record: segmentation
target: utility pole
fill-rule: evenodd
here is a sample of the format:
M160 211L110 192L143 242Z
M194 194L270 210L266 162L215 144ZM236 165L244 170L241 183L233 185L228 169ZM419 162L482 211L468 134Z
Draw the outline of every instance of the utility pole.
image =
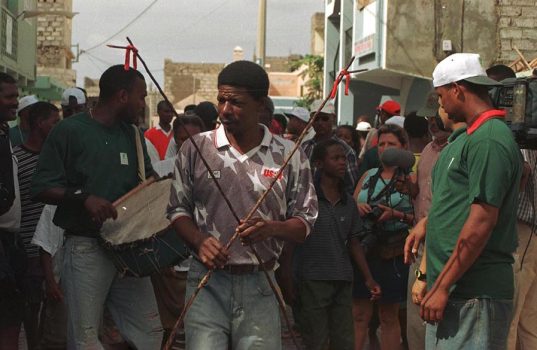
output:
M257 39L256 63L264 68L266 51L265 47L266 41L266 0L259 0L258 26Z

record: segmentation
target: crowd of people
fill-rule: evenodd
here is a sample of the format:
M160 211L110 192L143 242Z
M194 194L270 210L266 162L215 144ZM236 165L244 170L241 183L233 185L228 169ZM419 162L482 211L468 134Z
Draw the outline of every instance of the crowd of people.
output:
M0 72L0 349L17 349L23 327L28 349L160 349L173 333L186 301L195 296L175 338L176 346L191 349L282 349L282 338L299 336L306 349L530 349L537 348L537 329L533 321L537 254L531 240L535 225L536 150L520 150L504 120L505 111L494 108L488 91L515 74L506 66L494 66L485 72L477 54L453 54L439 63L432 74L433 88L418 111L403 114L399 103L391 99L379 104L375 117L359 116L353 125L338 125L334 103L318 101L277 115L268 94L269 78L263 68L249 61L238 61L225 66L218 76L217 105L207 101L185 107L179 115L167 99L157 103L158 124L144 131L137 125L145 110L146 84L142 73L119 65L108 68L101 77L99 99L91 108L83 88L66 88L59 108L32 95L20 98L15 78ZM104 222L118 218L118 208L112 204L148 178L173 176L166 214L171 227L189 249L192 255L177 265L160 268L148 277L130 276L120 272L99 236ZM293 326L282 333L282 299L292 312ZM257 199L272 187L260 204ZM305 128L315 114L312 129ZM18 116L17 126L7 126ZM255 205L255 214L244 220Z

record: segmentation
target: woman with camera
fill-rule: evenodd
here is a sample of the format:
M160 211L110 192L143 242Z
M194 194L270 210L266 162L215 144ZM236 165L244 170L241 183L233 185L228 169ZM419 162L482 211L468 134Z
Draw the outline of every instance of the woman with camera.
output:
M401 329L399 321L399 305L406 300L407 291L408 267L403 261L403 249L408 230L414 218L410 195L408 194L413 174L407 175L408 170L392 164L401 162L388 162L388 157L381 157L385 150L389 148L408 149L408 138L404 130L398 126L387 124L378 129L378 150L382 163L381 167L368 170L361 178L354 193L364 228L361 240L373 277L380 285L383 292L381 298L377 300L381 332L381 349L399 349L401 340ZM368 325L373 313L373 303L370 292L366 286L360 272L355 270L353 290L353 309L355 332L355 349L362 349L368 332Z

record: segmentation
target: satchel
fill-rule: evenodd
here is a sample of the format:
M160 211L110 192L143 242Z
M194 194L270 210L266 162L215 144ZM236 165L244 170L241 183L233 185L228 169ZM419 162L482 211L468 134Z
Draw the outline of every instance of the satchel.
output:
M406 239L409 233L409 230L401 230L396 233L390 232L383 232L382 235L387 238L381 240L378 248L378 252L381 259L386 260L392 259L396 257L402 256L404 253L404 247Z

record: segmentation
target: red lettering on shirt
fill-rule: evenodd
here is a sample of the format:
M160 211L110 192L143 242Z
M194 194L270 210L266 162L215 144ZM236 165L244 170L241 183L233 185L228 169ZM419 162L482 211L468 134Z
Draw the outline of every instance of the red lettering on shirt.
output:
M273 169L265 168L263 171L263 176L269 178L275 178L278 173L279 169ZM283 174L280 174L279 178L280 180L283 176Z

